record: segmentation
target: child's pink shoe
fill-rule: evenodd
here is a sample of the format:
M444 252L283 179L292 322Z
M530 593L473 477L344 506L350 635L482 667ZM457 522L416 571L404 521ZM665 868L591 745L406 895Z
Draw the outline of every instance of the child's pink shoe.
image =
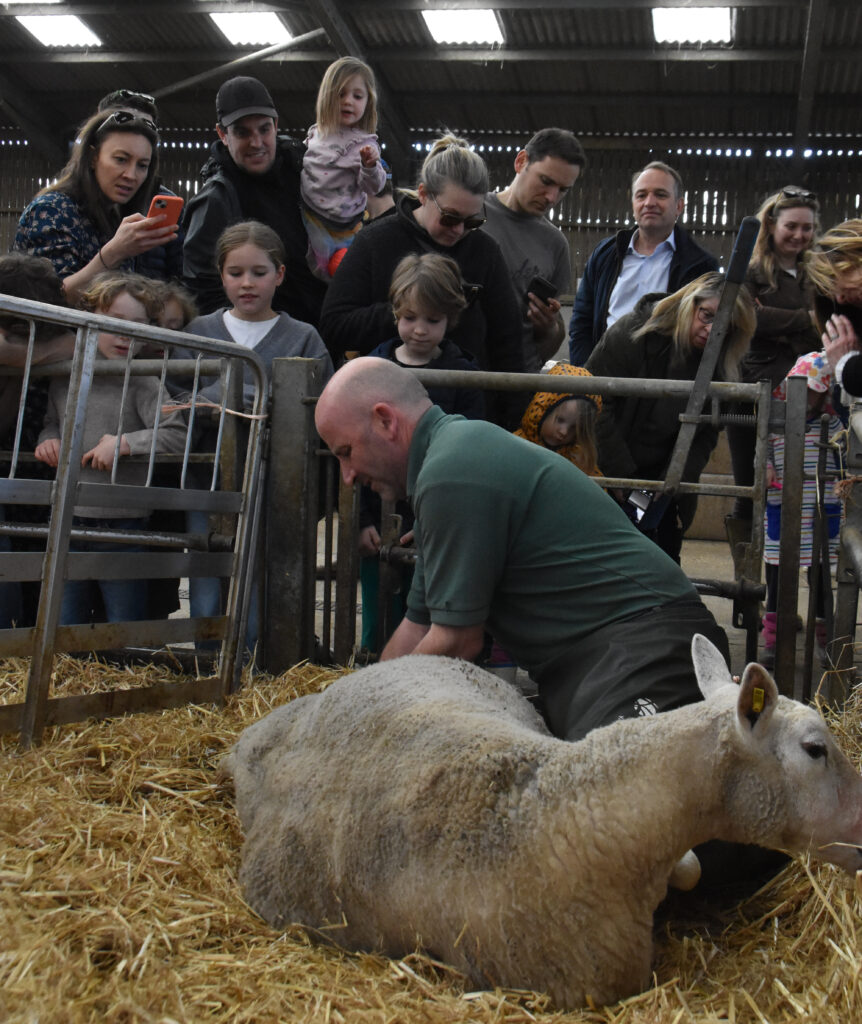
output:
M762 638L763 652L760 658L760 662L765 668L772 669L775 663L775 653L777 618L776 612L767 612L763 615L762 626Z

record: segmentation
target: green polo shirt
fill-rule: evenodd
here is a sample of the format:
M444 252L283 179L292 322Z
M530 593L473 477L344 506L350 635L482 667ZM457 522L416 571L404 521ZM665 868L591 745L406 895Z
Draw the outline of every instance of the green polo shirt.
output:
M466 626L485 623L495 638L531 673L540 674L543 665L560 656L598 628L680 598L698 596L678 565L631 524L620 507L590 478L558 454L514 436L493 424L446 415L435 405L420 419L411 442L408 469L408 493L416 516L415 533L418 556L406 617L415 623Z

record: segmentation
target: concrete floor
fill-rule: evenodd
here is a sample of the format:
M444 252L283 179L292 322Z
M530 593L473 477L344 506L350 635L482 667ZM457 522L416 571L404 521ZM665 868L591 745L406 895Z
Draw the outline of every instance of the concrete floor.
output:
M696 540L686 539L683 544L682 567L688 577L693 578L733 581L733 568L728 544L724 541ZM732 602L726 599L713 597L702 597L705 603L727 634L731 650L732 670L739 673L745 665L745 632L732 626ZM804 618L807 608L807 590L800 592L800 608Z
M682 568L690 578L733 580L733 573L728 544L724 541L686 540L683 545ZM730 646L732 670L738 674L745 667L745 632L732 626L732 602L723 598L705 597L703 599L727 634ZM803 622L807 621L809 592L805 571L801 571L799 577L798 600L798 611ZM804 664L805 632L796 632L796 686L801 686ZM812 676L813 691L817 688L825 670L821 667L815 654ZM857 676L862 663L858 643L855 663L857 667ZM862 636L857 616L856 638ZM758 653L763 649L759 645Z

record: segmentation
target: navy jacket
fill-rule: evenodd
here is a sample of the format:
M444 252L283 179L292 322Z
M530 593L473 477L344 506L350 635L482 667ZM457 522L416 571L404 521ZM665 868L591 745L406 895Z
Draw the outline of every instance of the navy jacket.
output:
M570 325L570 361L576 365L585 365L586 361L605 331L610 296L619 275L624 257L635 229L631 228L602 240L588 259L575 299ZM718 260L694 242L688 233L677 224L674 229L675 249L670 266L667 292L672 293L701 275L718 269Z

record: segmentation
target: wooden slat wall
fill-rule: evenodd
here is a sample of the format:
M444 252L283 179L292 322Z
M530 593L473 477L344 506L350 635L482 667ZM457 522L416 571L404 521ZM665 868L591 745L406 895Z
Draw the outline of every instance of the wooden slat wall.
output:
M587 258L600 239L632 223L629 193L632 172L654 159L666 160L680 172L687 188L687 206L683 223L703 245L726 264L740 220L755 211L766 196L789 182L789 160L766 155L767 146L760 144L748 158L737 149L716 151L699 139L690 147L652 149L634 139L629 147L621 148L619 139L607 148L589 148L587 170L555 212L555 218L569 238L575 282L582 273ZM0 140L0 251L9 250L21 210L45 182L46 171L53 174L58 169L46 167L12 131L3 131ZM803 184L819 193L822 209L821 220L824 227L860 214L862 151L843 152L806 159ZM194 194L199 184L198 176L213 137L209 129L168 138L161 151L161 175L167 186L182 195ZM496 147L482 147L495 186L502 187L511 179L514 151L499 151Z
M630 196L632 174L652 160L662 160L678 170L686 187L687 203L682 225L726 266L740 221L747 215L755 213L766 197L791 182L788 158L766 155L766 146L747 157L736 149L716 151L699 140L694 146L659 150L633 145L629 148L587 149L588 165L575 186L554 212L555 220L569 237L574 278L578 279L591 252L602 238L632 224ZM820 198L822 226L827 227L850 217L862 216L860 201L862 190L862 150L852 154L814 156L806 160L804 181L792 182L815 190ZM514 153L485 153L493 182L501 186L511 179Z

